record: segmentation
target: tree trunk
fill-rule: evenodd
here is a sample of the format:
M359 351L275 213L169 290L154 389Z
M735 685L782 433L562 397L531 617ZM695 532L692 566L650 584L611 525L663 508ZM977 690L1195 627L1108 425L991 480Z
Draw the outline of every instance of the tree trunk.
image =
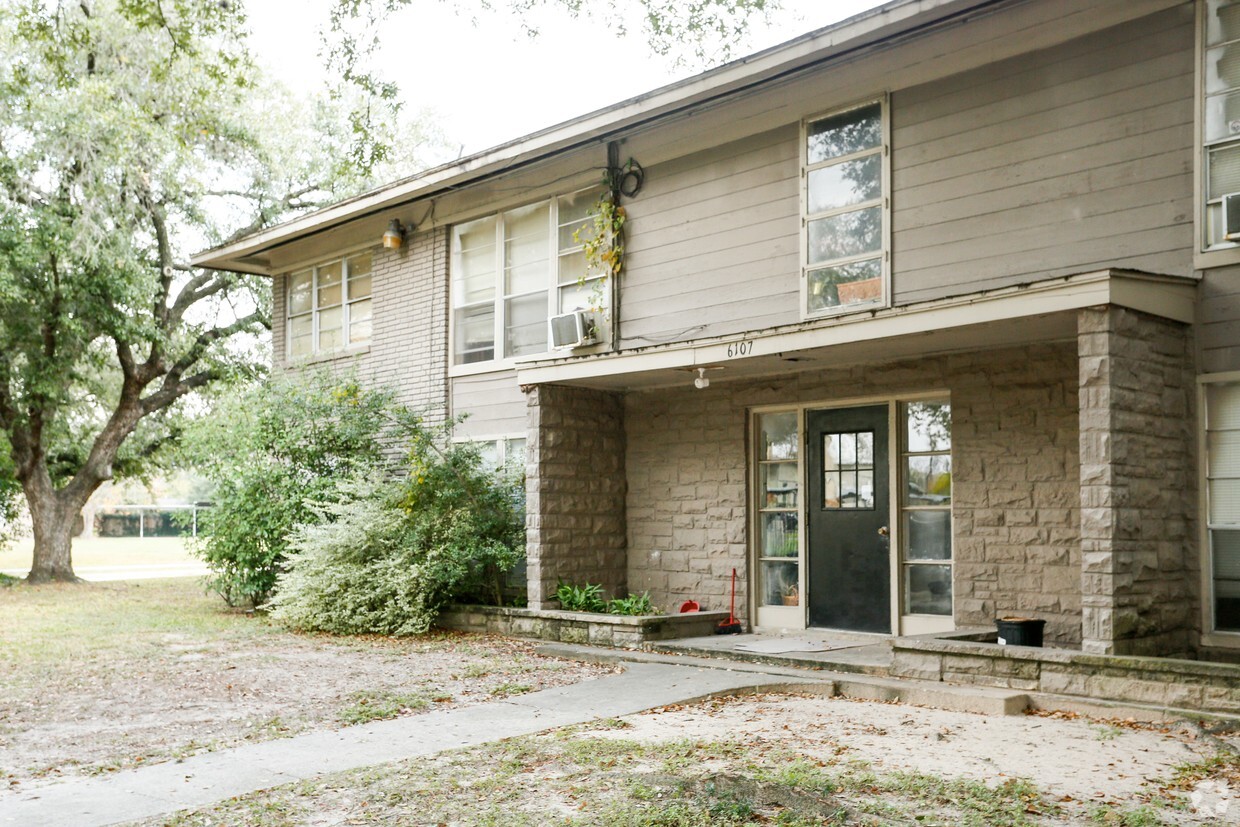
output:
M81 511L81 505L64 502L60 494L49 486L45 489L41 486L26 486L26 496L32 520L34 543L32 568L27 578L27 583L64 582L79 582L72 568L71 551L72 530L75 522Z

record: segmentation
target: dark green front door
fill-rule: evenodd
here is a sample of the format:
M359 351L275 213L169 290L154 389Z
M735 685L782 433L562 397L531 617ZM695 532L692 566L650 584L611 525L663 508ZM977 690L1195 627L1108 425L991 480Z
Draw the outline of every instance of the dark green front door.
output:
M806 413L808 470L808 609L810 626L863 632L890 633L890 578L888 405L852 408L812 411Z

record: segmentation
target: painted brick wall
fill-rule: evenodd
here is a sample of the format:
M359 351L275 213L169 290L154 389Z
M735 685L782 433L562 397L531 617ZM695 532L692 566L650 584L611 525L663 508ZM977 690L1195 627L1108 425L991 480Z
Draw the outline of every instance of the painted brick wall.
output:
M991 625L996 615L1020 612L1048 618L1047 638L1070 644L1080 640L1079 482L1075 342L800 374L752 382L717 380L704 392L691 387L632 393L625 398L629 588L637 592L649 590L657 605L673 609L688 597L701 601L704 608L727 608L728 577L733 566L738 569L738 609L747 607L746 411L748 407L919 394L932 390L949 390L953 405L955 584L956 613L960 625Z
M370 345L290 364L285 356L285 278L273 278L273 362L280 370L295 371L321 366L356 371L361 379L395 389L401 402L424 411L432 422L444 418L447 402L447 284L448 238L445 230L439 229L414 234L400 250L387 250L377 247L372 250L373 330Z

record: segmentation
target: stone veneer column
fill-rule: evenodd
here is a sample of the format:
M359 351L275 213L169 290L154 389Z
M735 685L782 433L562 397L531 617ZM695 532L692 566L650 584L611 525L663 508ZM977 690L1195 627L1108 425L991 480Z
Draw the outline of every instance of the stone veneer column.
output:
M530 609L556 608L555 592L558 581L601 583L608 596L622 596L627 587L625 438L623 396L617 393L553 385L538 385L527 389L528 430L527 453L527 585Z
M1083 651L1102 654L1173 655L1191 651L1196 621L1195 495L1191 351L1186 326L1123 308L1108 306L1081 310L1078 316Z

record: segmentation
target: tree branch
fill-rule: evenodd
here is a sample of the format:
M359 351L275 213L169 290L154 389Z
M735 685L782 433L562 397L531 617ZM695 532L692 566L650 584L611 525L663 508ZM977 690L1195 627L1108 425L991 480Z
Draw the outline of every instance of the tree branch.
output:
M227 289L233 283L219 270L207 270L189 280L182 288L170 308L167 323L171 325L179 324L186 311L200 300L219 293Z
M171 291L174 257L167 227L166 214L162 204L152 198L149 192L144 191L140 198L150 217L156 239L159 271L159 290L153 302L153 311L160 328L164 328L168 320L169 312L168 301Z
M213 343L241 332L259 327L270 330L270 322L262 312L256 311L246 316L241 317L229 324L200 333L183 356L169 368L159 389L141 400L143 416L165 407L176 399L215 376L216 372L212 368L195 375L202 380L188 387L184 387L190 380L181 378L202 356Z
M143 415L163 409L192 391L220 378L221 374L212 367L201 372L179 380L170 382L167 377L159 390L142 399Z
M121 367L122 373L125 380L130 380L136 378L136 363L132 351L131 345L118 337L114 337L118 361Z

